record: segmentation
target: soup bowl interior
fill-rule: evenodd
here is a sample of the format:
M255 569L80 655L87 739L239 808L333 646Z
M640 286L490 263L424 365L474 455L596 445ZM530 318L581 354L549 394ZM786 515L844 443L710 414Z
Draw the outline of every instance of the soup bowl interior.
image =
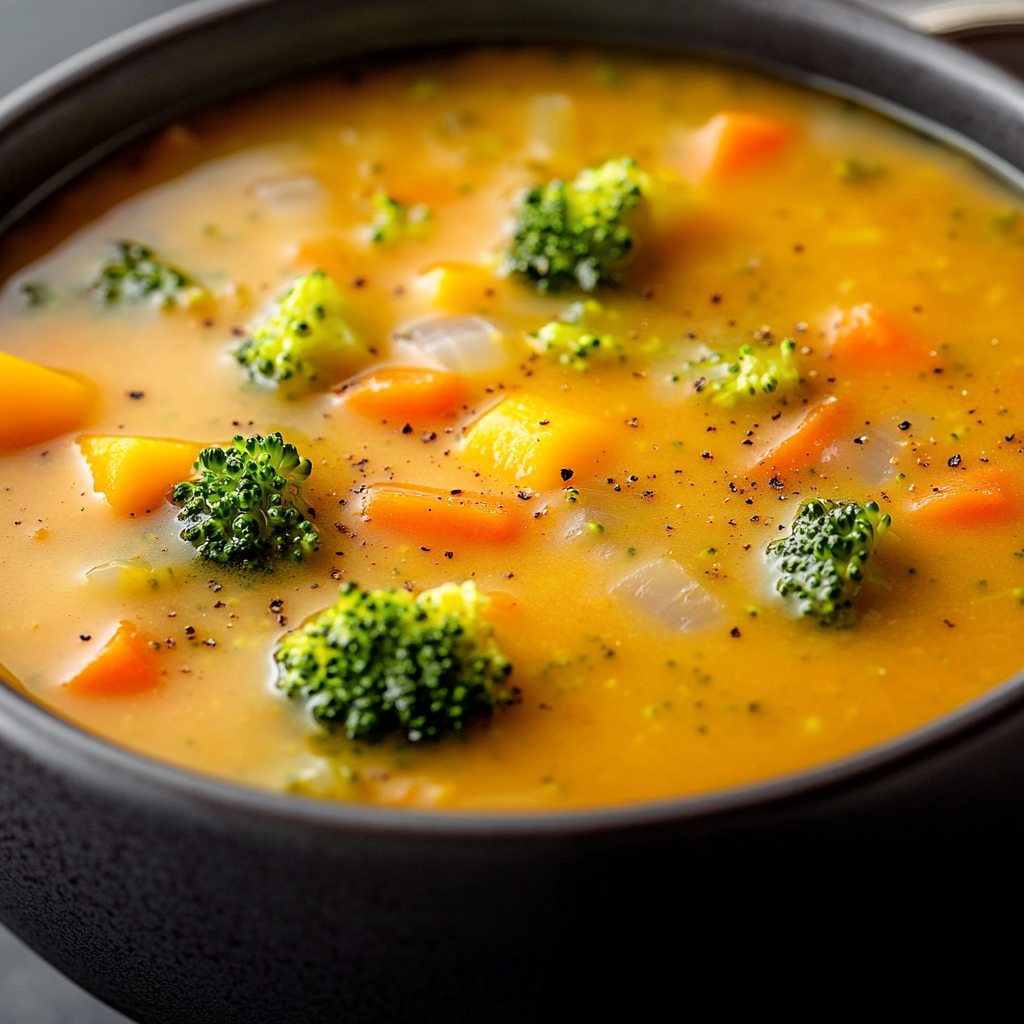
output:
M1017 677L950 715L869 751L793 776L690 799L553 814L456 814L400 812L260 793L179 771L110 746L46 712L11 685L0 689L0 917L70 976L140 1021L363 1020L473 1018L482 1005L494 1019L521 1020L525 1014L598 1012L636 998L635 983L665 959L710 964L707 939L738 913L748 922L740 956L771 942L767 917L787 900L813 918L816 894L828 890L847 921L877 910L879 894L929 894L937 880L985 863L989 879L1020 855L1024 776L1017 752L1024 737L1024 677ZM972 58L853 6L812 0L719 0L697 4L485 0L469 6L456 2L265 0L258 2L200 2L132 30L56 68L0 103L0 230L19 221L54 191L129 141L205 104L282 77L363 55L440 45L546 40L638 46L735 58L867 104L962 150L1012 184L1024 181L1024 86ZM701 920L705 935L661 940L668 922Z

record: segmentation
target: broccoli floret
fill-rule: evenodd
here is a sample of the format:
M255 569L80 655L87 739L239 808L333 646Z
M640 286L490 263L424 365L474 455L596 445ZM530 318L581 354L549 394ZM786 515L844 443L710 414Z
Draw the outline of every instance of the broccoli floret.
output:
M432 222L432 211L424 204L409 205L393 198L382 192L377 192L371 198L371 203L374 209L369 235L370 241L375 243L392 242L404 237L424 237L428 232Z
M390 589L367 592L351 581L343 585L337 603L282 640L274 653L280 672L278 687L290 698L309 698L310 711L320 724L342 727L349 738L372 740L400 732L412 743L464 730L471 720L492 713L497 706L511 701L504 682L512 667L492 639L492 627L480 614L489 601L471 581L460 586L450 583L414 596L403 590Z
M186 273L160 260L149 247L133 241L121 240L116 243L111 254L97 272L90 290L102 304L112 306L124 302L146 301L165 309L191 306L208 294L204 289L196 285Z
M815 498L804 502L798 511L790 535L769 545L767 551L768 561L778 577L776 588L779 594L795 605L801 615L812 616L823 625L849 625L853 620L852 601L863 578L863 568L879 540L890 527L891 516L881 514L878 504Z
M312 381L323 373L335 378L346 376L356 371L370 358L368 347L350 324L351 314L348 305L334 281L322 270L299 276L276 304L268 317L237 350L236 359L251 371L278 382L283 382L299 374Z
M525 275L541 293L575 285L588 292L601 285L620 281L622 268L635 246L635 224L648 179L631 158L621 158L581 171L571 184L558 179L528 191L521 200L513 240L506 259L507 271Z
M573 303L562 313L561 317L546 324L536 332L527 335L527 342L536 351L541 353L556 352L558 360L562 365L571 366L580 371L585 371L595 362L621 361L625 359L623 347L616 335L606 329L618 319L595 300L586 300Z
M701 374L694 383L694 389L697 393L707 391L713 394L715 403L729 407L744 399L763 394L771 394L780 389L788 390L799 381L799 369L796 361L794 340L786 337L777 349L756 349L749 344L739 347L735 360L729 361L720 353L713 353L698 363L692 364Z
M176 484L170 500L181 508L177 518L187 524L180 536L210 560L246 568L264 566L277 557L297 563L318 549L318 532L296 505L297 487L311 475L311 460L300 457L294 445L284 443L280 433L272 433L265 438L236 436L229 447L204 448L195 464L199 479Z

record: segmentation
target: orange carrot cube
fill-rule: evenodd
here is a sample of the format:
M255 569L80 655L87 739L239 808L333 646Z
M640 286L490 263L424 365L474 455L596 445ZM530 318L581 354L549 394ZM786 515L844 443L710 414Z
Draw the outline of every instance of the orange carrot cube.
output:
M376 485L368 488L362 495L361 511L365 522L390 529L414 540L428 540L447 543L463 541L491 543L504 543L515 539L522 534L526 521L518 507L477 494L457 493L428 488L407 487L398 485Z
M170 488L176 483L191 477L194 463L203 447L200 443L151 438L86 435L77 440L93 476L94 490L103 494L112 508L121 514L144 513L163 503Z
M56 437L80 426L88 415L94 402L94 390L87 382L57 370L50 369L6 353L0 353L0 450L14 450Z
M752 112L742 111L722 111L692 133L684 143L681 170L685 177L697 183L731 176L765 160L782 149L794 136L793 126L787 121Z
M459 375L440 370L405 367L387 367L378 370L348 386L340 394L342 403L364 416L383 419L400 418L435 418L453 414L459 407L465 397L465 387Z
M81 696L128 696L152 689L160 684L160 671L157 653L140 634L135 624L128 621L122 621L113 637L94 660L89 663L76 676L62 684L71 691Z

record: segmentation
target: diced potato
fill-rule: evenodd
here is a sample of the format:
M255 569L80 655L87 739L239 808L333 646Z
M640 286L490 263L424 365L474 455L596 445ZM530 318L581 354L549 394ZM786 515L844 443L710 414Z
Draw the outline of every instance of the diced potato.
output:
M86 435L77 440L93 475L94 491L103 494L112 508L123 514L144 513L158 506L164 501L171 486L192 476L194 462L204 446L198 443L152 438Z
M573 474L587 475L592 471L603 451L599 425L596 421L553 402L530 396L507 398L496 407L478 419L466 434L463 454L467 461L483 471L491 472L518 485L529 485L541 489L557 486L563 482L562 470L571 470Z
M88 382L57 370L50 369L5 353L0 353L0 450L14 450L56 437L80 426L86 419L94 402L94 390Z

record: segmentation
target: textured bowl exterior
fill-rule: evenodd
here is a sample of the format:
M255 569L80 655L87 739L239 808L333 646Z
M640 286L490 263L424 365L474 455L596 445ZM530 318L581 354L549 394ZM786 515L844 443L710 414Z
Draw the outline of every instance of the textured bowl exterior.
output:
M709 979L777 958L780 933L791 923L832 951L861 926L873 928L875 952L910 936L927 943L934 918L910 915L909 905L967 913L1012 874L1024 854L1024 676L942 720L861 755L788 778L699 798L592 811L498 816L397 812L250 791L155 764L97 740L35 705L13 687L0 686L0 919L76 981L144 1024L604 1020L616 1012L644 1020L667 1001L683 1017ZM706 0L676 3L557 0L342 0L205 0L101 44L0 102L0 225L12 223L55 189L124 141L212 100L285 75L355 55L413 46L496 40L566 39L692 50L742 58L851 95L871 93L905 120L952 139L1010 180L1024 167L1024 86L974 59L855 7L827 0ZM715 991L722 1011L734 1004L740 987ZM876 928L897 907L906 914L895 929Z

